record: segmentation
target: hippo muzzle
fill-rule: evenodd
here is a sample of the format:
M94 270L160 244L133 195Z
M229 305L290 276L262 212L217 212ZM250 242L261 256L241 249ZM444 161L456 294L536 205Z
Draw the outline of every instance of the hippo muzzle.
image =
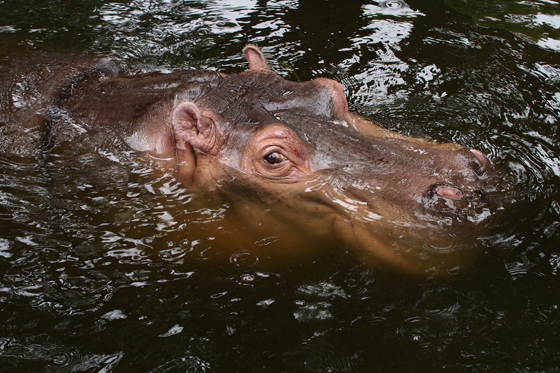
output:
M442 217L450 217L453 222L471 221L476 222L483 220L492 204L492 196L498 190L499 178L493 164L478 150L463 148L447 149L439 147L424 146L408 140L370 137L360 132L346 122L334 121L306 120L298 116L285 113L277 116L302 139L308 139L306 153L311 158L312 170L331 174L330 183L357 199L368 204L377 215L392 218L399 216L404 220L420 219L416 224L422 224L422 220L437 221Z

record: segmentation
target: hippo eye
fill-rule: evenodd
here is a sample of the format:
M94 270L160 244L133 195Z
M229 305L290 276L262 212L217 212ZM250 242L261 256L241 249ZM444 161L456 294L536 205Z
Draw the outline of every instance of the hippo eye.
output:
M270 164L278 164L284 162L287 158L283 155L280 153L276 152L272 152L264 157L265 160Z

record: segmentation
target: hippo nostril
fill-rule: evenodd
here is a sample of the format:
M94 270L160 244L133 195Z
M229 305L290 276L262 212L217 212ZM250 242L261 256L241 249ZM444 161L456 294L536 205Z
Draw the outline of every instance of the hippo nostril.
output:
M474 149L470 149L470 151L476 158L478 162L472 166L475 173L479 176L481 176L486 172L488 160L486 158L480 151Z
M486 161L486 159L484 155L479 151L475 149L470 149L470 150L476 157L482 165L485 165Z
M436 192L439 196L450 199L455 200L460 200L462 197L462 193L458 190L454 188L450 187L437 187Z

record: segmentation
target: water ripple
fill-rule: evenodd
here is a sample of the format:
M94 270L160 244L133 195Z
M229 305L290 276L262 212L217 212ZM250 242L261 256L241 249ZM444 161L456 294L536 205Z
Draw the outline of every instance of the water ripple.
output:
M45 344L19 342L18 340L5 338L0 338L0 357L11 358L18 362L27 363L31 363L41 366L46 372L69 372L84 371L92 369L101 369L103 371L109 371L116 366L122 357L122 353L110 354L89 354L83 355L77 350L47 343Z
M199 373L204 373L211 370L211 365L207 362L195 356L187 355L182 357L181 357L170 360L154 369L149 372L152 373L156 373L175 372L182 371L180 372Z

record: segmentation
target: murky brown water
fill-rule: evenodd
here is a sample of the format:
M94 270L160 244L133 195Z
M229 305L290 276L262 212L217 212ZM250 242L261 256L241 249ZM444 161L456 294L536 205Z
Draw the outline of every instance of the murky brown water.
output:
M282 241L267 236L232 251L227 225L232 213L228 204L213 203L187 189L171 176L130 153L105 150L56 152L36 161L0 154L0 371L13 372L243 372L247 371L326 372L553 372L560 366L557 337L560 328L559 292L560 154L558 127L560 112L560 5L557 1L482 2L438 1L389 1L267 0L143 1L119 2L93 1L49 2L0 0L0 59L8 53L82 53L113 56L134 67L165 69L207 68L232 73L247 68L240 49L247 43L257 43L265 52L274 70L287 78L305 80L324 75L344 83L352 110L399 132L443 142L451 141L482 150L504 171L512 185L512 198L503 217L483 239L484 252L472 267L438 279L410 277L401 273L382 273L363 264L343 247L318 246L282 259L274 252L282 249Z

